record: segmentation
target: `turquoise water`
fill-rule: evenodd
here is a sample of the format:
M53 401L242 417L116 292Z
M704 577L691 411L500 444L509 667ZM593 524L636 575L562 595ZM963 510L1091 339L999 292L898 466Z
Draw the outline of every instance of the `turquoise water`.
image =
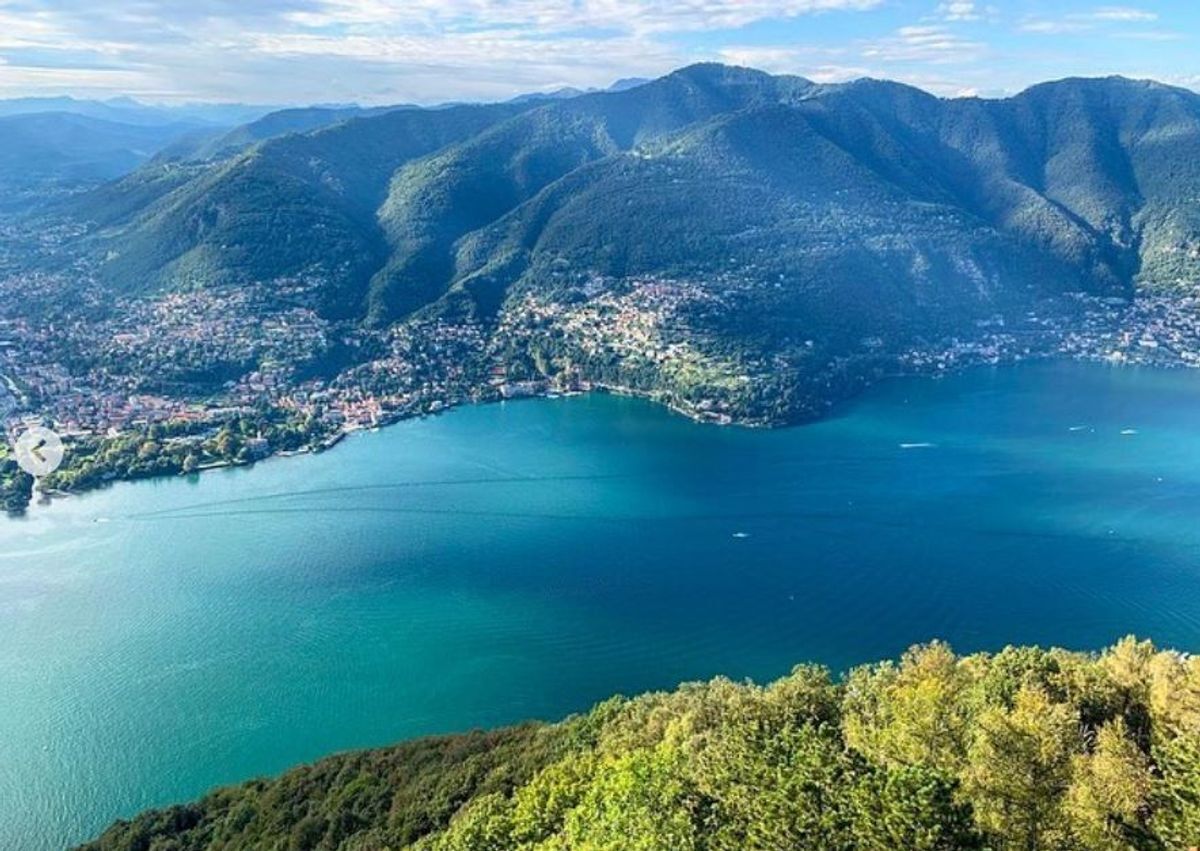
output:
M629 693L717 674L772 678L800 660L819 659L840 670L936 636L967 650L1031 641L1094 649L1132 631L1181 648L1200 650L1200 374L1068 365L1036 366L885 383L825 423L770 432L700 426L639 401L597 396L470 408L353 438L331 453L184 479L125 485L37 510L25 521L0 523L0 849L46 850L87 838L115 818L342 749L381 744L418 734L562 715L619 691Z

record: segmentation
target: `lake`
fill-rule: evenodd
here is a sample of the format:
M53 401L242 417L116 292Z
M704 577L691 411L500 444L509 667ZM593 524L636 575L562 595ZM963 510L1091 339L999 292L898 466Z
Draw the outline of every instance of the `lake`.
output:
M642 401L600 395L473 407L351 438L331 453L194 477L130 484L36 508L27 519L0 523L0 848L40 851L87 839L114 819L340 750L388 743L414 735L565 715L616 692L632 693L719 674L767 680L808 659L841 670L938 636L967 651L1030 642L1098 649L1130 631L1182 649L1200 650L1200 372L1139 370L1077 364L1044 364L883 383L825 422L765 432L698 425Z

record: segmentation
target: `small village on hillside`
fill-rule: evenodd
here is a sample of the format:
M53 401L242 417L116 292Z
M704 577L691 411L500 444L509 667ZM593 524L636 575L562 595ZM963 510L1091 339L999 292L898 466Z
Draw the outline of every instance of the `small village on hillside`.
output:
M62 274L14 273L0 281L0 415L9 442L31 425L47 425L82 450L47 487L67 490L91 487L112 479L183 472L257 460L273 454L327 448L347 433L472 402L604 389L657 399L690 417L719 423L772 424L819 415L840 393L813 399L810 409L781 416L753 409L747 401L755 386L822 357L812 340L797 341L795 350L766 357L715 351L703 324L739 296L737 282L723 279L719 287L652 277L620 282L598 281L584 288L584 298L564 301L529 295L514 301L490 328L476 321L420 317L377 332L331 323L310 305L317 281L277 281L267 286L194 290L106 305L90 285L74 286ZM1072 294L1012 317L999 314L976 320L970 333L897 345L878 338L864 337L857 352L840 353L824 367L828 375L938 374L972 365L1006 363L1055 356L1125 365L1194 366L1200 363L1200 295L1142 294L1132 301Z

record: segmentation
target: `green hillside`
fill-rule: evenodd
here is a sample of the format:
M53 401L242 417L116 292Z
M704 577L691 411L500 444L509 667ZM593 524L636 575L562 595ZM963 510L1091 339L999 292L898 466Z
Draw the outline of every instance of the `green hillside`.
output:
M599 93L552 102L391 112L261 144L233 160L185 174L161 163L81 204L74 211L103 225L96 242L109 256L103 272L114 285L127 290L316 274L334 291L327 303L383 324L403 318L487 269L492 308L514 283L544 284L550 263L614 276L740 268L749 279L784 279L797 291L796 318L808 320L806 295L825 290L840 311L921 312L938 307L981 306L1035 289L1128 293L1135 284L1167 285L1194 280L1199 267L1200 97L1184 90L1116 78L1051 82L1006 100L942 100L902 85L868 80L829 87L743 69L703 64L626 91ZM306 113L277 120L320 120Z
M683 265L702 270L738 265L797 279L795 289L830 289L841 310L859 311L883 297L888 311L913 305L922 311L965 301L980 304L1029 290L1080 289L1096 293L1129 293L1135 283L1165 285L1196 280L1196 194L1200 184L1194 153L1200 141L1200 97L1180 90L1116 79L1067 81L1043 86L1007 101L940 100L903 86L870 81L811 90L795 101L768 98L630 145L628 152L607 158L610 170L571 175L571 185L557 190L563 209L514 211L534 224L488 250L485 262L512 251L610 274L649 273ZM570 245L562 243L559 226L571 229ZM680 74L710 74L704 67Z
M773 78L721 69L713 79L700 86L685 77L670 77L618 94L592 94L524 114L439 154L408 165L393 178L388 197L378 212L392 250L388 264L373 277L370 293L371 316L383 320L403 316L440 297L457 277L453 256L455 243L523 205L551 184L595 162L615 158L635 146L711 118L762 103L773 103L810 89L811 84L792 78ZM588 224L603 227L612 211L597 208Z
M913 648L898 661L860 667L839 681L817 666L802 666L767 687L721 679L630 699L615 698L564 722L413 741L390 748L335 756L281 776L215 791L197 802L152 812L115 825L86 848L95 851L286 849L496 851L507 849L657 849L872 850L1182 849L1200 845L1200 660L1128 638L1100 656L1034 648L1008 648L999 653L956 656L942 643Z
M812 418L916 349L945 351L983 326L1011 328L1067 292L1106 297L1193 288L1200 274L1200 95L1159 84L1115 78L1048 82L1009 99L942 99L900 84L871 80L828 86L741 68L699 64L633 88L558 99L431 109L399 109L254 143L238 154L211 162L154 161L137 172L68 202L61 210L90 224L88 232L48 262L74 263L80 252L114 296L149 296L189 288L303 289L305 303L352 334L417 336L437 352L426 331L448 322L480 338L468 372L574 387L600 384L657 398L695 416L760 424ZM333 374L356 366L311 353L317 372ZM469 390L473 399L494 392L481 380ZM299 127L313 115L278 118ZM373 392L402 392L384 380Z
M108 257L100 273L119 291L134 292L165 288L261 281L306 274L320 276L324 282L322 303L331 316L355 312L362 299L358 287L387 259L388 249L373 213L385 197L389 176L404 163L476 134L520 107L482 106L429 111L405 109L369 119L354 119L308 135L290 135L265 142L236 157L205 168L171 163L157 164L74 204L72 211L103 226L93 241Z

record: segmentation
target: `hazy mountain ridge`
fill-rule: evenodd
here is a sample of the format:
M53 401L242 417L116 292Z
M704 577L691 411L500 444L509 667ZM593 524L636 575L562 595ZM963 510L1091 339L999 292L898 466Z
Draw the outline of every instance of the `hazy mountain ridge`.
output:
M91 185L116 178L134 170L172 140L195 129L199 125L184 122L161 124L125 123L69 112L36 112L0 116L0 188L13 193Z
M248 123L247 127L272 126L271 107L240 104L203 103L168 105L145 104L127 97L100 101L65 97L31 97L0 100L0 187L8 193L0 208L20 209L40 206L48 196L84 189L126 175L172 147L201 147L228 134L237 135L234 127Z
M228 127L255 120L280 107L233 103L188 103L169 105L146 104L130 97L120 97L104 100L84 99L66 96L52 97L31 97L0 99L0 116L53 112L69 113L126 124L157 125L179 123Z
M398 109L413 108L398 105L381 107L309 107L280 109L232 129L194 133L163 149L157 157L163 161L195 161L200 162L223 159L234 156L255 144L269 139L294 133L306 133L354 118L381 114Z

